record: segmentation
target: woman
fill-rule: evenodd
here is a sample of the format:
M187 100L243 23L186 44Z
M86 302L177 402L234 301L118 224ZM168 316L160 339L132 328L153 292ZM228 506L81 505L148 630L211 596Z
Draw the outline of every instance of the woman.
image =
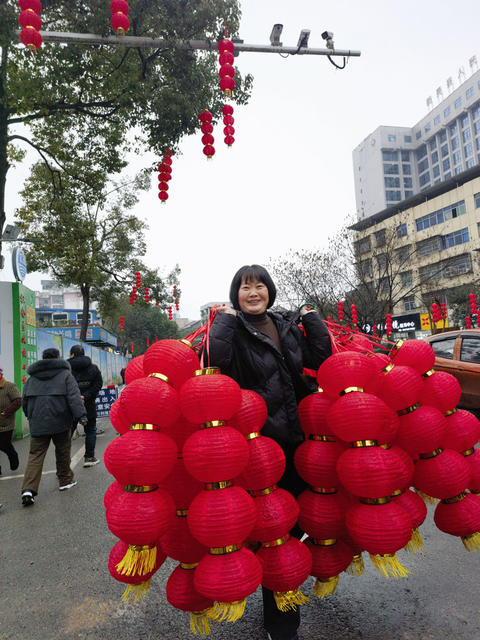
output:
M268 417L261 434L270 437L280 444L286 456L286 471L278 485L297 496L306 486L296 472L293 461L294 452L304 438L298 419L297 405L301 399L316 389L316 384L308 382L303 373L303 368L316 369L332 353L329 335L325 325L316 311L304 308L297 312L277 312L267 311L275 302L276 288L266 269L258 265L242 266L234 276L230 289L230 300L232 307L220 307L210 329L208 351L205 355L206 365L219 367L223 373L232 377L242 388L254 390L265 400L268 410ZM283 613L277 609L272 592L263 588L264 610L264 625L271 640L296 640L300 619L299 610ZM300 538L302 533L297 526L291 533ZM297 326L301 320L305 333Z
M15 425L15 414L21 405L21 395L15 384L6 380L3 376L3 369L0 367L0 451L3 451L8 457L11 471L18 469L19 461L18 455L12 443L12 438Z

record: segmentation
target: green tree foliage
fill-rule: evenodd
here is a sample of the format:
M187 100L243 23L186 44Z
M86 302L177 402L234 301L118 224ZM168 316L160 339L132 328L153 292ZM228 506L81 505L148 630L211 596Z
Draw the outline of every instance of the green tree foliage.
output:
M48 168L42 163L38 163L33 168L22 194L25 205L17 211L17 223L26 235L34 237L37 242L26 252L31 270L49 271L60 284L79 286L83 297L83 316L81 339L85 339L87 327L90 300L97 300L103 313L111 307L115 309L116 299L128 299L128 292L135 280L135 270L143 273L143 286L149 287L151 298L158 301L161 309L165 309L171 299L171 285L177 283L179 272L178 267L163 279L157 270L147 269L141 261L146 249L144 238L147 230L146 224L128 212L137 202L137 191L149 185L149 175L144 173L125 183L108 185L96 184L97 189L86 189L82 194L78 188L78 181L67 175L61 175L62 193L57 192L50 201L45 197L46 185L51 179ZM94 203L94 195L99 196Z
M220 113L223 98L218 87L216 40L225 23L233 36L238 30L240 13L238 0L137 0L130 5L130 35L162 38L166 43L160 48L127 48L123 46L46 43L34 54L20 44L17 34L19 9L16 0L1 0L0 12L0 237L5 221L5 186L8 169L12 163L19 160L18 146L35 148L48 168L51 180L50 191L61 190L62 182L53 178L57 172L77 179L78 157L90 157L79 178L80 187L101 182L124 167L124 151L149 149L160 156L166 147L174 149L183 135L193 133L199 126L198 113L208 107L217 118ZM42 15L43 30L111 35L109 3L104 0L45 0ZM180 49L176 43L191 39L211 39L215 53ZM236 76L235 100L239 103L247 102L252 78Z

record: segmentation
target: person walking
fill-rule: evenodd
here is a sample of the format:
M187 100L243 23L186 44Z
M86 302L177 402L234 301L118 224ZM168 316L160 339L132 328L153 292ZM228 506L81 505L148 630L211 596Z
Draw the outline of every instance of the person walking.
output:
M262 430L262 435L272 438L282 447L286 460L285 472L278 485L297 497L307 486L296 472L293 459L296 448L305 439L298 419L297 404L308 394L316 391L317 385L303 376L303 368L316 369L332 352L330 338L326 327L316 311L305 307L298 312L276 312L268 311L276 299L276 287L267 270L258 264L239 268L233 279L230 288L230 300L232 307L219 307L210 329L208 347L204 352L204 366L220 367L221 372L235 379L241 388L254 390L266 401L268 412L267 420ZM262 587L264 614L264 627L270 640L298 640L297 632L300 622L300 609L282 612L277 608L272 591ZM290 533L300 539L303 533L297 525Z
M13 471L17 469L19 465L19 460L17 452L12 443L12 438L15 425L15 413L21 406L21 395L16 385L12 382L7 381L3 376L3 370L0 366L0 450L6 454L9 460L11 470ZM0 476L1 474L1 466L0 468Z
M83 424L87 424L87 416L77 383L71 372L70 366L66 360L61 359L59 351L53 347L43 351L41 359L28 367L27 372L30 376L23 389L22 408L29 422L31 439L29 456L22 486L22 505L27 506L34 504L41 478L44 459L51 440L55 445L56 468L60 491L68 490L77 484L70 466L71 457L71 424L75 418Z
M69 361L73 375L80 389L80 392L84 401L88 421L84 427L85 433L85 446L84 467L92 467L100 462L95 456L96 436L104 431L97 430L96 423L97 416L95 399L103 385L103 381L101 373L98 367L92 363L90 358L85 355L83 347L79 345L75 345L71 348ZM71 429L76 430L78 424L74 423Z

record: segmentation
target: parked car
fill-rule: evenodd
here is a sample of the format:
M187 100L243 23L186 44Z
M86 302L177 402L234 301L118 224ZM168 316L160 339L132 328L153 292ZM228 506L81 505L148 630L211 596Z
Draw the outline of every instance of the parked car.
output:
M455 330L429 336L425 339L432 347L436 355L434 369L440 371L445 371L456 377L460 384L462 391L460 406L466 409L480 411L480 329L467 329L463 330Z

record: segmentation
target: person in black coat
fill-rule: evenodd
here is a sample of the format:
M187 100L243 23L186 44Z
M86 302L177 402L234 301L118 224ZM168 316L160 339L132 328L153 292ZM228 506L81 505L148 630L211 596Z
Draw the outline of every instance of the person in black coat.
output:
M86 424L87 420L85 409L78 386L71 372L70 365L60 357L59 351L53 347L44 351L41 359L28 367L27 372L30 376L23 389L22 408L29 422L31 439L29 456L22 486L22 502L24 506L32 505L37 494L41 478L44 460L51 439L55 445L56 466L60 492L76 485L73 472L70 466L71 440L71 425L73 418Z
M97 430L96 423L97 414L96 411L96 397L101 389L103 384L102 376L98 367L92 363L90 358L84 354L84 349L79 345L75 345L71 348L69 361L72 371L80 390L81 395L85 405L88 421L84 427L85 431L85 446L84 467L92 467L100 462L95 456L95 450ZM72 427L72 431L75 431L77 425L75 421Z
M240 387L257 392L267 403L268 417L261 434L270 437L280 444L286 456L286 469L279 485L296 496L307 487L296 471L293 461L295 449L305 439L299 423L297 404L307 395L315 391L318 386L303 375L303 368L317 369L332 352L330 338L326 327L316 311L304 308L297 312L276 312L268 311L275 301L276 288L266 269L258 265L240 267L232 281L230 291L230 301L233 307L220 307L210 329L208 347L204 354L205 366L219 367L222 372L236 380ZM278 610L271 591L263 588L264 612L264 626L271 640L296 640L300 619L299 610L284 613ZM298 526L290 533L299 538L303 535ZM301 321L304 331L298 326Z

